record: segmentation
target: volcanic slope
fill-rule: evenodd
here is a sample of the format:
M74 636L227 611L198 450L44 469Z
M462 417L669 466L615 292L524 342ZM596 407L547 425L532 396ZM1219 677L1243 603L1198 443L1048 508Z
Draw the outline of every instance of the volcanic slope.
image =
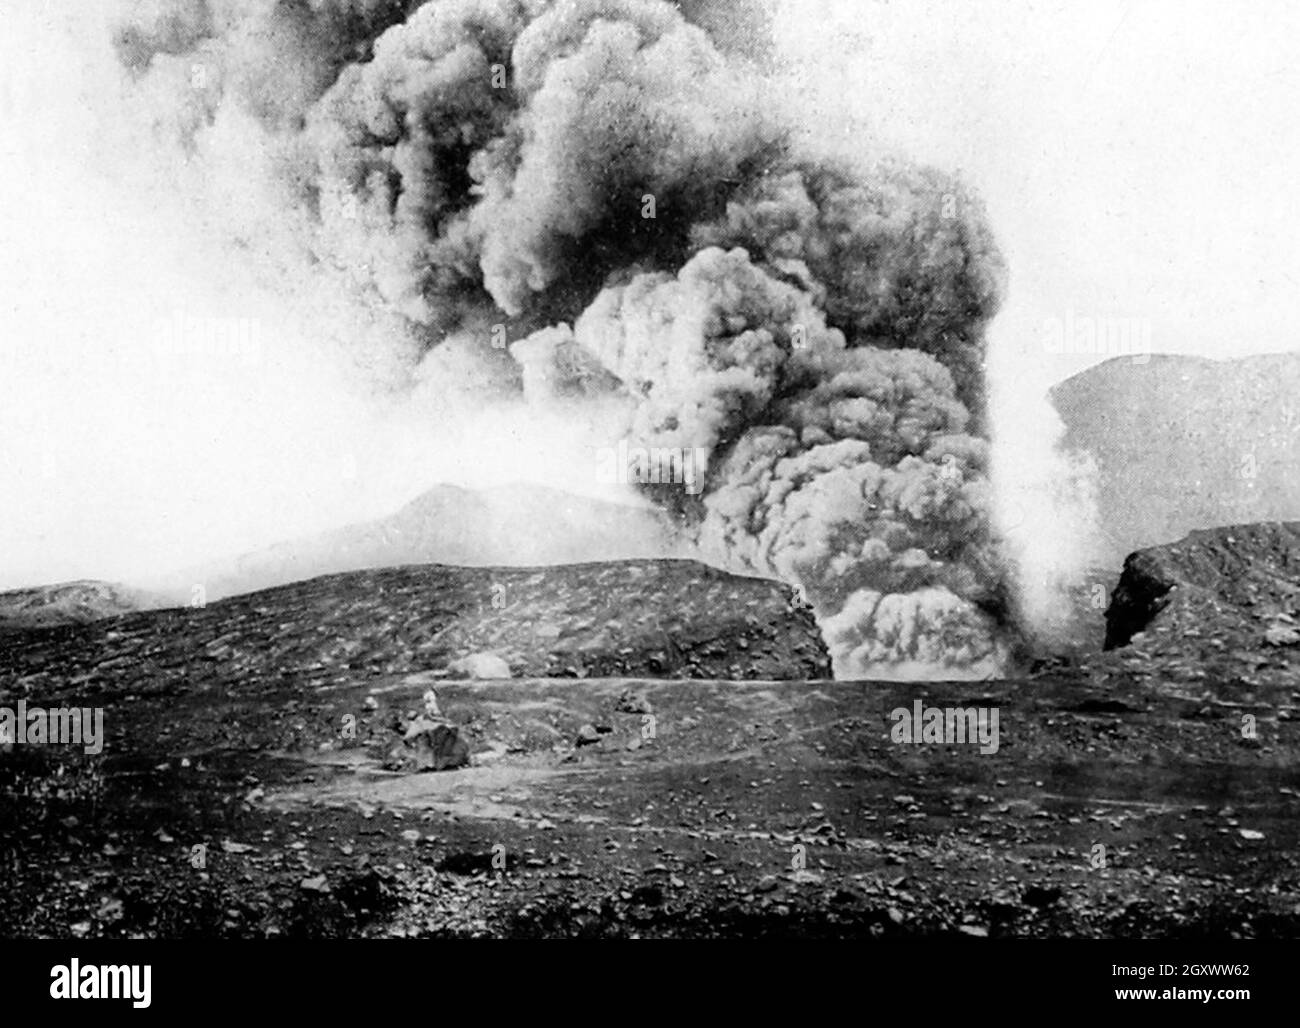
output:
M162 692L294 680L311 687L378 674L445 670L458 659L486 650L505 660L517 676L578 677L601 675L752 679L829 678L829 660L811 612L796 605L792 588L766 580L733 576L694 562L644 560L537 568L466 568L426 565L327 576L191 608L143 612L81 626L62 626L10 636L0 642L0 682L67 682L84 695L128 685L136 692Z

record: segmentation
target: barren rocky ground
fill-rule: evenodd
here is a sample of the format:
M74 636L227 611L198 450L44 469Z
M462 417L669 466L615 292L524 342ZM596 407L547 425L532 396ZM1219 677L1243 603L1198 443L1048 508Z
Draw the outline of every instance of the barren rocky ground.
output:
M1128 558L1107 616L1107 646L1118 647L1136 643L1143 652L1212 658L1235 647L1243 660L1258 660L1260 648L1279 650L1300 641L1289 637L1300 631L1300 523L1270 522L1195 531L1179 542L1139 551Z
M0 688L19 694L68 686L81 698L123 690L168 695L219 687L259 688L272 682L293 681L321 687L378 674L441 669L477 652L490 651L506 662L514 674L565 677L634 674L675 677L789 678L827 676L830 663L811 611L795 606L794 590L770 581L730 575L687 560L634 560L540 568L468 568L425 565L326 576L228 599L198 608L172 608L0 637Z
M0 935L28 937L497 936L892 936L1296 937L1300 932L1300 684L1293 649L1262 642L1259 659L1289 661L1289 675L1164 674L1161 654L1116 650L1080 667L1053 667L1019 680L987 683L856 683L711 674L671 680L636 672L453 682L432 651L383 643L418 622L379 618L383 631L359 632L356 610L376 602L374 576L336 576L191 612L127 616L61 636L52 628L24 635L2 655L3 701L104 705L109 741L98 758L60 747L12 747L0 757ZM924 704L997 709L1000 747L895 743L890 712ZM443 721L469 746L468 766L423 772L395 758L429 710L431 688ZM753 628L746 648L720 656L760 653L772 641ZM433 591L422 602L435 613L452 593ZM514 638L505 627L463 645ZM629 604L623 618L649 617L647 605ZM369 641L356 655L336 651L359 637ZM385 587L387 612L407 602ZM690 627L707 635L697 607Z

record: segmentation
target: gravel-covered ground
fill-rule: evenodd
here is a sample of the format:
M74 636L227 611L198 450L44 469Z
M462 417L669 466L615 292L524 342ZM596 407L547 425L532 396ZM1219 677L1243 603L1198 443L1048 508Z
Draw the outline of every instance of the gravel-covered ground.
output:
M1189 678L1184 658L1131 647L1009 681L981 683L836 683L812 676L772 682L746 664L739 675L651 678L646 673L453 682L445 664L478 636L448 646L420 635L420 603L433 619L455 596L419 601L416 580L376 594L374 576L338 576L197 611L134 615L85 627L22 634L0 653L1 703L102 705L108 742L97 757L67 747L10 745L0 752L0 935L21 937L506 936L899 936L1288 937L1300 936L1300 677L1274 672L1296 658L1278 634L1258 646L1270 673L1242 677L1244 635L1224 660ZM893 711L978 707L998 715L997 745L897 742ZM729 664L783 650L761 617L718 655ZM449 770L424 771L435 727L450 753ZM541 593L515 611L543 615ZM578 618L570 638L593 638Z
M384 770L400 724L422 710L430 676L414 675L322 690L298 687L111 700L112 741L102 757L71 757L65 750L14 747L3 759L1 915L8 936L521 935L758 935L1295 936L1300 933L1300 779L1294 693L1276 689L1227 704L1207 694L1162 694L1052 679L970 687L865 683L594 680L437 683L438 705L471 744L472 766L435 773ZM997 707L1000 749L892 742L890 710L925 703ZM1241 736L1245 710L1259 717L1257 739Z

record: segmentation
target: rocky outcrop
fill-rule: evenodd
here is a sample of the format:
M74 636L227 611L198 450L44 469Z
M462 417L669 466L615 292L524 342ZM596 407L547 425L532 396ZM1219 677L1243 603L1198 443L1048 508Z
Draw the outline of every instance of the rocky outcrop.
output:
M1203 673L1232 674L1248 681L1261 675L1294 673L1300 658L1300 547L1300 522L1270 522L1197 531L1176 543L1143 550L1129 556L1107 612L1106 649L1130 647L1150 657L1200 666Z

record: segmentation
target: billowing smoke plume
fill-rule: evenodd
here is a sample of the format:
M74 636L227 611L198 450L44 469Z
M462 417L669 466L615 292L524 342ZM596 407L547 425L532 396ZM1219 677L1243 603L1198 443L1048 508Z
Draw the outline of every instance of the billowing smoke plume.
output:
M806 151L763 72L759 5L614 0L145 0L121 23L117 52L156 111L159 129L195 149L229 109L257 118L318 260L347 271L357 285L414 325L449 390L467 361L497 384L551 410L600 406L625 452L688 451L703 460L702 491L659 480L645 485L715 562L795 582L818 613L841 675L926 673L963 676L995 674L1007 656L1004 572L989 519L988 446L983 436L983 327L997 308L1003 270L977 201L949 176L894 160L834 161Z

